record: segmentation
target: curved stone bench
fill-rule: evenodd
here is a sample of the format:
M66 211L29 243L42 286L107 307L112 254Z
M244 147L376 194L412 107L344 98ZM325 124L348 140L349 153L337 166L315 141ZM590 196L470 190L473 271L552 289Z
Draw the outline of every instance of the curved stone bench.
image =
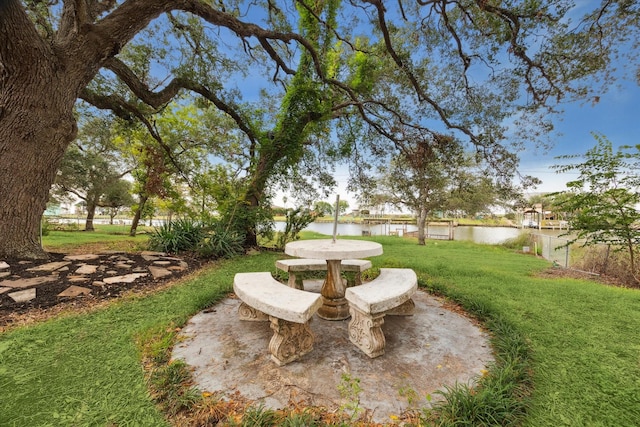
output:
M381 326L384 322L384 315L413 315L415 306L411 296L417 291L417 277L414 271L410 269L390 268L381 268L379 276L370 282L356 287L347 288L345 296L349 304L351 319L348 326L350 341L370 357L374 358L383 355L385 350L385 339Z
M296 273L310 271L327 271L327 261L322 259L298 258L280 260L276 261L276 268L288 273L289 275L288 282L288 286L299 289L303 289L303 284L301 278L296 275ZM371 261L358 259L341 260L341 271L355 272L355 285L362 285L361 274L362 272L372 267Z
M235 293L242 301L239 310L239 316L241 320L250 320L257 321L269 319L271 328L274 332L269 344L269 349L273 361L280 366L295 360L311 351L313 347L314 337L308 322L322 304L322 297L318 294L292 288L281 283L274 279L270 272L256 272L252 273L239 273L235 275L233 287Z

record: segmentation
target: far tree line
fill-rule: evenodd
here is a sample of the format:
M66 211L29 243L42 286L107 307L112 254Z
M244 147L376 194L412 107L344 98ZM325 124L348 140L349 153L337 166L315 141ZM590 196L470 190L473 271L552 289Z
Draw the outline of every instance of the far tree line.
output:
M208 132L215 118L211 115L202 115L194 105L168 106L156 122L156 128L168 146L154 150L145 135L123 121L108 115L87 115L81 118L78 137L65 153L51 193L51 203L80 203L86 212L85 230L92 231L96 211L108 212L112 219L125 208L129 208L133 219L130 232L133 236L141 219L150 218L158 210L167 218L178 217L203 218L210 216L219 216L234 194L231 190L239 185L238 176L227 164L215 164L212 145L221 146L223 141L210 142L214 137ZM498 188L482 166L471 154L465 153L462 144L447 140L438 145L432 141L413 142L422 152L393 156L388 165L379 165L376 179L357 192L359 205L351 209L374 210L386 205L417 214L421 228L426 217L434 211L452 212L457 216L475 216L497 206L511 208L521 197L514 188ZM316 216L334 215L336 203L308 200L306 205L292 207L309 209ZM346 214L350 206L346 200L339 200L339 215ZM271 215L286 215L286 208L271 205ZM171 157L180 159L181 169L172 164ZM231 133L231 128L220 135ZM447 150L442 152L433 145Z
M368 210L390 205L416 215L419 244L424 244L425 221L436 212L444 212L453 217L473 217L499 207L509 211L521 210L537 203L569 222L574 230L579 230L578 238L587 238L589 244L606 242L627 248L632 265L639 237L637 233L639 216L636 206L639 201L640 175L636 174L639 155L637 147L622 147L615 153L611 143L602 135L594 134L597 145L586 153L563 157L558 160L573 160L582 156L586 161L580 164L556 165L558 171L580 171L580 178L569 183L567 191L525 199L521 188L498 185L483 165L459 143L439 134L440 140L416 140L403 151L391 157L388 164L379 165L377 178L358 190L358 210ZM211 154L212 137L208 130L215 121L221 130L220 136L226 135L221 117L214 115L204 116L192 105L168 107L155 125L165 141L170 141L170 150L153 150L141 140L146 136L122 121L107 115L86 117L82 119L78 138L66 151L52 191L53 200L81 200L86 210L85 230L93 230L93 219L97 208L107 209L112 220L124 207L129 207L133 216L131 235L135 234L140 219L153 217L155 211L162 211L165 217L206 218L223 214L226 206L232 205L233 189L239 184L228 165L213 164ZM303 210L314 213L308 219L335 214L335 204L325 201L310 201L305 205L295 206L288 210L299 212ZM181 164L190 166L181 170L171 167L170 156L180 157ZM285 207L271 206L271 215L290 215ZM350 205L344 200L339 200L338 214L345 215ZM534 188L538 181L531 180L530 185Z

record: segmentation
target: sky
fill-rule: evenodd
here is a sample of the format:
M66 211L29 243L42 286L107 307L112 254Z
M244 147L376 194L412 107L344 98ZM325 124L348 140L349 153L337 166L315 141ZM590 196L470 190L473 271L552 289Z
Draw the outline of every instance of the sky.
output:
M595 104L583 101L562 105L564 112L554 119L555 130L551 135L552 148L548 150L532 147L520 153L520 163L519 172L523 175L530 175L540 179L543 183L526 193L524 196L565 190L567 182L577 178L577 172L559 174L550 166L568 164L567 160L557 159L558 156L584 153L595 146L596 141L592 133L602 134L616 147L623 145L633 145L640 144L640 85L635 81L622 75L625 71L627 77L640 67L637 63L625 70L620 64L615 64L618 76L618 80L599 95L599 102ZM355 195L347 192L346 187L349 172L339 167L334 176L339 183L336 193L340 195L340 200L347 200L352 208L356 208ZM591 9L598 0L577 0L576 17L581 16L584 11ZM325 201L335 203L335 194Z
M629 80L618 80L614 86L608 88L607 92L600 94L600 100L597 104L578 102L564 106L565 112L554 120L556 129L552 137L553 148L546 152L532 147L520 154L520 165L519 172L524 175L529 175L539 178L543 182L532 192L541 193L565 190L566 181L576 178L575 174L557 174L550 166L564 163L557 156L568 154L583 154L597 143L590 132L601 133L616 146L640 144L640 86L637 82ZM348 172L343 165L336 170L335 177L339 184L338 188L326 201L334 203L336 194L343 200L348 201L352 209L358 207L354 194L347 192L346 187ZM583 12L591 8L598 0L577 0L576 17L581 16ZM242 82L243 91L251 90L251 79ZM280 205L287 205L282 199L283 195L276 195L274 202Z
M527 194L552 192L566 190L565 183L578 177L576 173L557 174L550 166L564 164L568 162L555 157L570 154L583 154L597 144L591 132L603 134L615 146L640 144L640 85L633 81L620 81L601 96L598 104L580 102L564 105L565 111L555 121L555 130L552 138L553 148L548 151L532 148L520 154L520 172L525 175L530 175L540 179L543 183ZM339 167L335 176L339 183L336 193L340 195L340 199L348 201L351 209L356 208L355 194L347 192L346 187L349 172ZM325 201L335 203L335 194Z
M610 88L608 92L601 95L600 102L594 105L590 103L576 103L565 106L565 111L556 122L556 131L561 133L553 138L554 148L545 153L538 150L530 150L521 154L521 173L538 177L544 182L536 188L535 192L546 192L561 191L566 189L565 183L577 177L576 173L570 174L558 174L549 167L553 165L566 164L565 160L558 159L554 157L570 154L582 154L595 146L596 142L591 132L603 134L615 146L640 144L640 86L634 81L620 81L617 86Z

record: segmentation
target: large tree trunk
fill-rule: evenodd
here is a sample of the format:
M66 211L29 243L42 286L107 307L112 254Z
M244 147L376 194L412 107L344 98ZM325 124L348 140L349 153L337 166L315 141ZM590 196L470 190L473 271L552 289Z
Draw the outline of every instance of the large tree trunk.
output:
M420 209L418 213L417 219L418 235L418 245L425 245L426 243L425 241L426 237L425 228L427 216L428 212L424 209Z
M148 195L144 195L140 194L140 201L138 205L138 208L135 213L130 230L129 234L131 237L135 237L137 232L137 228L139 224L140 219L146 203L149 197Z
M97 204L93 201L88 201L87 206L87 215L85 223L85 231L95 231L94 224L95 210L96 212Z
M40 220L46 206L49 192L64 152L77 133L73 109L78 96L106 61L117 54L118 50L161 13L174 7L174 2L167 0L151 0L144 2L125 2L107 16L94 23L90 18L92 13L98 15L107 2L77 2L67 1L60 7L61 16L54 34L41 35L27 15L22 2L18 0L0 0L0 257L31 258L43 258L47 256L40 244ZM87 11L89 3L94 7Z
M28 21L19 2L12 0L3 0L0 4L0 257L33 258L47 258L40 242L40 221L48 199L48 193L65 150L76 134L75 120L72 113L76 97L76 88L68 84L59 68L65 67L57 62L51 48L42 41L33 27L23 24Z
M251 193L245 198L245 202L241 208L246 210L245 223L245 235L244 248L258 247L257 238L257 234L256 230L257 226L256 221L256 213L259 208L260 198L255 193Z

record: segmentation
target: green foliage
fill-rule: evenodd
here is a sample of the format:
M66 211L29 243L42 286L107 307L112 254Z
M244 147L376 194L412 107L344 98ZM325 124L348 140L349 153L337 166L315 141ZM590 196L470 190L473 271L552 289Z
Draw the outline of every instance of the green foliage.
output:
M315 217L314 213L303 207L297 207L299 208L287 210L285 221L285 227L284 231L278 233L277 243L276 244L279 249L283 249L288 242L299 239L299 233L311 223L314 221Z
M244 240L244 236L220 221L212 221L205 227L204 234L197 248L199 255L206 258L231 258L244 252L243 244Z
M352 70L350 84L355 91L364 95L368 95L372 93L375 86L376 79L375 78L380 69L379 59L374 56L375 55L368 54L361 50L357 50L349 59L349 66ZM363 39L358 39L356 46L359 49L368 49L368 47Z
M190 367L181 360L174 360L167 364L154 369L150 375L150 385L155 392L155 398L161 405L163 412L172 416L182 411L191 409L196 403L200 402L202 398L200 392L195 388L186 386L191 380L191 372Z
M51 233L50 232L53 227L53 225L49 219L43 216L41 220L41 236L47 236Z
M149 239L149 248L152 250L170 253L192 252L196 250L204 237L204 227L202 222L186 218L169 221L155 229L152 233Z
M269 409L261 405L257 406L253 406L247 409L242 417L241 427L269 427L277 425L278 418L277 414L273 409Z
M510 238L501 243L503 247L515 250L522 250L522 247L527 246L532 246L532 239L530 233L521 233L516 237Z
M216 219L198 220L184 218L170 221L155 229L149 239L149 248L153 250L171 253L191 252L205 258L230 258L243 252L243 236L238 234L234 229Z
M126 165L118 148L114 143L116 128L114 120L98 116L82 120L78 138L75 143L69 146L65 153L59 168L53 188L53 193L61 198L72 200L79 197L86 205L88 218L93 216L95 211L98 206L117 208L132 203L126 181L122 180L122 176L127 172ZM92 231L92 225L88 222L87 229Z
M556 204L567 213L572 232L571 243L584 238L584 245L593 245L601 243L613 245L615 250L627 250L633 275L635 272L635 262L636 248L640 241L640 212L637 208L640 203L640 145L635 147L622 147L615 153L611 142L602 135L592 134L598 143L583 155L561 156L560 159L582 158L584 162L554 167L561 172L579 171L579 178L567 183L568 190L554 195L558 198Z
M285 418L277 424L281 427L319 427L325 425L318 421L313 414L305 411L301 413L294 413L290 414Z
M106 189L104 194L100 201L100 206L109 208L111 218L115 217L122 207L133 205L134 201L130 191L131 191L131 183L128 181L123 179L119 179Z
M360 406L360 394L362 393L362 389L360 385L360 379L353 377L348 373L343 373L341 376L341 381L338 385L338 390L343 401L340 407L341 410L349 413L351 420L355 420L363 410Z
M313 209L317 216L328 216L332 214L333 210L333 205L325 201L318 201L314 203L314 205Z

